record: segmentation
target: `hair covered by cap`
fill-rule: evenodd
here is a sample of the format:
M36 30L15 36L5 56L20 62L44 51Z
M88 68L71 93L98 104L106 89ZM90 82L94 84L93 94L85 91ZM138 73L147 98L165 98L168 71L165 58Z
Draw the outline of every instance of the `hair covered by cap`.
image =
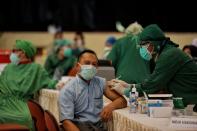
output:
M161 30L157 24L153 24L149 25L143 29L145 30L141 31L143 32L139 34L139 37L141 42L138 44L145 45L149 43L152 43L155 48L153 49L156 51L158 51L160 48L161 43L162 45L162 41L168 39L165 36L163 31Z
M151 43L154 47L154 51L157 52L161 51L162 48L166 45L170 45L176 47L180 46L179 45L171 41L170 38L166 37L165 36L164 32L160 29L158 25L154 24L152 24L150 25L143 29L145 30L141 31L143 32L139 34L140 40L141 41L140 44L143 45L143 44L145 45Z
M72 45L73 42L67 39L58 39L54 41L54 45L57 46L63 46Z
M139 33L140 40L143 41L161 41L166 39L166 38L163 31L159 28L159 26L155 24L152 24L148 26L144 28L144 29L140 35Z
M29 41L23 40L16 40L16 44L15 45L16 49L19 49L23 50L27 57L30 58L34 57L36 54L36 49L34 45Z
M55 53L59 52L60 49L64 46L69 46L73 44L73 42L67 39L57 39L59 40L55 40L54 43L54 49L53 49Z

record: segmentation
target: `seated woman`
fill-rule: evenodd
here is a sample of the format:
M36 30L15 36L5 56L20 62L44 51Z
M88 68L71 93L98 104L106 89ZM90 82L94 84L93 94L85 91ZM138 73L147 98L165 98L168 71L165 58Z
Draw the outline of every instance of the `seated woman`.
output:
M33 62L32 61L36 53L36 49L32 44L31 42L23 40L17 40L14 48L13 51L10 56L11 63L6 66L4 70L0 76L0 123L15 123L23 125L28 126L30 130L33 130L32 120L30 112L28 107L27 102L33 95L34 93L43 88L54 88L56 83L56 81L50 79L48 74L43 67Z

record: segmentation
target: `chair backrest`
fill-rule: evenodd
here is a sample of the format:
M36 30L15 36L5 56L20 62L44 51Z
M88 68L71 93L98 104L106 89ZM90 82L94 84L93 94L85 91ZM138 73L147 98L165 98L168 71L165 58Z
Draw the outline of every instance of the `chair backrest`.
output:
M0 131L29 131L29 128L23 125L13 124L7 123L5 124L0 124Z
M28 102L28 106L33 120L34 120L35 129L38 131L46 131L47 128L46 127L44 116L44 111L42 107L36 102L32 100L29 100Z
M98 62L99 66L112 66L112 64L110 60L101 59L100 58Z
M58 124L54 116L47 110L45 110L44 114L46 126L48 131L60 131L59 125Z

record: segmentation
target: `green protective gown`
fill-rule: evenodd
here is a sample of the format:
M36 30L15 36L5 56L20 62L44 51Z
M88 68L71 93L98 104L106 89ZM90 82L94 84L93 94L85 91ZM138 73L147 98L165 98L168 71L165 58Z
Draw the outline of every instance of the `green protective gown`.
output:
M146 79L143 83L139 84L136 86L138 90L139 91L143 90L147 93L155 93L162 90L166 91L173 94L174 97L183 97L183 101L185 105L190 104L197 104L197 64L183 52L178 48L177 48L172 45L166 45L157 60L155 69L148 79Z
M72 67L74 66L76 59L76 58L72 56L70 57L65 57L63 60L59 60L56 54L55 53L51 53L53 54L49 55L46 61L44 66L47 71L52 79L52 76L53 78L56 69L58 68L60 68L58 69L64 71L60 74L64 75L68 75L67 74Z
M55 81L50 79L47 72L46 72L44 68L39 65L34 63L29 63L31 64L19 64L21 65L8 64L0 76L0 123L15 123L27 126L32 130L33 130L31 115L28 107L27 102L37 91L43 88L54 88L56 83L58 82Z
M141 82L150 75L150 67L149 62L142 59L139 53L139 48L137 48L137 42L139 42L138 37L136 36L128 35L124 37L119 39L113 47L110 53L107 57L107 59L112 61L112 65L114 66L115 70L116 77L122 76L119 78L129 83L137 83Z

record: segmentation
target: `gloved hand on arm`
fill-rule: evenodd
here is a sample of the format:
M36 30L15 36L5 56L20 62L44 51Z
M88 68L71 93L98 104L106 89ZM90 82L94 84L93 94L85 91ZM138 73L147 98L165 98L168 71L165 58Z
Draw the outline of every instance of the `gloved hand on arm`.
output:
M114 90L121 95L127 95L125 96L129 97L129 94L133 85L131 84L129 84L121 80L113 79L110 81L109 80L109 85L110 85L112 90Z

